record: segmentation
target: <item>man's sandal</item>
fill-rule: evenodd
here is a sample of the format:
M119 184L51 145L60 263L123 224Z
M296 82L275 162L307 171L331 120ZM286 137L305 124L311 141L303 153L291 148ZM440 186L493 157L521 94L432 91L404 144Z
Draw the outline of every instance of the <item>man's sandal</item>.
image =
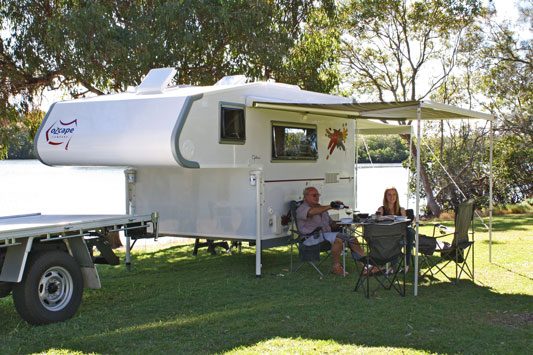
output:
M370 266L372 267L366 266L363 271L363 275L365 276L370 275L374 275L378 274L382 272L377 266Z

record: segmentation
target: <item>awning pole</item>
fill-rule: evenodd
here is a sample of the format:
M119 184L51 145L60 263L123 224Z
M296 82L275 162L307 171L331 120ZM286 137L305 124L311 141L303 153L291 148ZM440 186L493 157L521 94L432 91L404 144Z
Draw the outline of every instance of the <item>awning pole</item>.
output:
M359 158L358 149L358 124L357 120L354 120L355 126L354 136L355 142L355 167L354 188L354 209L357 210L358 208L358 156ZM356 214L354 211L354 215Z
M407 196L406 208L409 209L410 207L410 200L411 196L410 189L409 189L411 177L410 170L412 162L412 141L413 137L412 126L411 127L411 131L409 134L409 142L408 149L409 153L408 157L408 161L407 182Z
M255 273L257 278L261 277L262 273L262 262L261 258L262 250L261 229L262 225L262 213L263 197L262 193L263 177L261 170L255 170L250 172L250 185L255 186L256 198L256 246L255 244L256 252L256 264Z
M489 161L490 164L489 169L489 262L492 263L492 226L493 204L493 144L494 136L493 127L493 123L491 120L489 125L490 129L490 138Z
M415 245L415 253L414 292L414 296L418 296L418 287L419 265L418 261L419 239L419 225L420 203L420 163L421 123L421 108L419 103L417 110L417 143L416 166L416 189L415 220L416 224Z

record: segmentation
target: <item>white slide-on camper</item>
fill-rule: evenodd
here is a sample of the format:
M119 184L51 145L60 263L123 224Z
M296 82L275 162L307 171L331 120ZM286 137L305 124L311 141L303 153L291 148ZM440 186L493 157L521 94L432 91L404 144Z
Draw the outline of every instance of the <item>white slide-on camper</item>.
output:
M256 244L256 276L261 274L261 249L286 243L288 231L281 223L281 216L287 213L289 200L301 198L303 187L312 185L319 188L323 203L339 199L352 206L354 202L354 145L355 129L380 132L383 126L395 133L394 126L366 120L355 120L337 117L325 108L292 112L290 108L272 110L268 105L290 103L321 105L353 104L351 99L301 90L297 86L268 82L245 83L242 77L226 77L214 86L204 87L185 86L167 87L176 70L164 68L152 70L136 91L56 103L49 109L36 138L35 145L39 159L47 165L127 166L127 212L133 214L159 213L159 235L249 241ZM397 132L405 132L405 127L397 127Z

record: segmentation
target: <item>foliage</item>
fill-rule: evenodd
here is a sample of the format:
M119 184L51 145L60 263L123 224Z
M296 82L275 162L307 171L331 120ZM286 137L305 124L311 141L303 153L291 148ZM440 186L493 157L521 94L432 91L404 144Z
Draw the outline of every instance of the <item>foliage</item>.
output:
M18 124L17 119L19 116L14 108L6 104L2 106L4 107L0 106L0 159L4 159L8 154L10 138L19 130L20 124ZM1 101L0 105L2 105Z
M404 161L408 158L409 154L408 148L399 136L395 135L377 135L371 136L360 136L358 140L358 144L357 148L359 156L358 163L400 163Z
M531 39L521 40L508 23L497 23L489 18L486 22L472 27L467 36L468 40L464 42L458 61L463 69L463 74L448 77L439 90L432 95L432 99L458 105L462 104L471 107L480 107L492 113L498 119L494 125L495 133L494 160L494 198L497 203L515 203L533 195L533 166L531 145L533 147L533 91L531 73L533 68L532 55L533 48ZM488 160L488 144L479 145L479 151L470 151L465 157L478 155L480 159ZM462 138L474 140L485 133L473 126L471 134ZM440 151L454 148L446 145L442 135L443 127L441 122ZM531 13L523 9L525 19L531 19ZM466 159L455 164L463 164L470 159ZM486 166L481 168L488 174ZM487 193L488 185L483 190ZM489 185L486 178L484 184Z
M455 67L459 49L464 37L465 30L474 24L477 18L484 16L485 11L480 0L446 1L439 0L421 1L394 0L378 1L351 0L343 11L346 17L345 31L341 48L343 69L353 93L381 101L404 101L424 99L443 84ZM426 166L422 164L420 175L427 201L427 205L433 215L439 215L442 207L436 201L429 177L425 170ZM417 155L416 147L411 146L413 157Z
M6 156L7 159L35 159L34 147L28 133L27 129L23 129L18 131L11 134L9 147L8 152Z
M484 7L480 1L413 1L391 0L387 1L351 1L347 9L348 28L343 40L343 63L354 93L384 100L404 101L430 97L433 101L488 111L497 116L494 156L494 196L497 203L518 202L532 195L532 163L533 129L532 88L533 50L531 38L524 40L518 37L519 32L506 23L499 23L492 21L493 9ZM466 195L479 197L481 204L488 205L489 176L488 157L488 127L472 125L452 126L443 121L430 126L426 131L426 141L436 155L422 151L421 178L430 211L438 216L441 208L448 208L463 198L438 161L442 158L442 164ZM532 29L531 2L522 2L521 10L524 21ZM413 146L413 155L418 154Z
M518 204L499 204L494 207L494 215L498 215L521 214L533 214L533 199L529 199Z
M322 280L311 267L304 266L296 273L289 273L289 247L263 250L263 278L254 277L255 254L253 248L244 247L242 253L211 255L203 248L196 257L192 256L192 245L178 245L154 250L138 242L133 252L132 268L130 272L123 266L97 265L103 287L98 290L86 290L81 308L74 318L66 322L36 327L28 326L15 312L11 298L0 298L0 341L3 353L178 353L268 353L279 354L312 353L369 354L396 353L453 354L457 353L526 354L531 347L531 301L533 294L533 271L530 254L533 232L533 216L517 215L494 218L492 264L488 260L488 234L477 222L475 252L476 283L463 279L455 286L440 276L432 282L422 280L417 298L413 296L413 272L408 274L407 297L400 297L394 291L379 289L367 300L361 292L353 292L355 282L353 262L347 264L350 275L344 278L326 274ZM321 266L324 271L329 267L330 259ZM429 225L422 233L432 233Z
M467 198L475 197L478 206L488 206L488 190L490 167L488 160L489 138L487 125L479 126L465 121L458 124L454 122L446 122L446 133L443 137L439 137L441 122L424 124L424 136L421 147L421 163L425 168L426 173L435 195L435 199L444 210L450 210ZM412 171L414 171L414 162L412 162Z
M337 16L332 16L323 11L317 10L313 10L309 15L306 22L302 25L304 29L301 36L290 50L283 67L279 69L275 79L281 82L292 83L308 90L322 92L330 92L338 86L340 79L338 64L339 38L340 32L336 24L338 20Z
M437 0L425 1L387 0L351 0L345 10L347 18L346 32L343 37L342 58L347 77L354 93L374 97L381 101L404 101L422 99L438 87L454 68L458 47L461 42L465 28L471 25L475 19L483 14L483 8L480 1L447 1Z
M498 181L497 190L503 202L518 202L533 195L533 79L531 75L533 71L533 40L530 35L528 39L521 40L508 23L500 24L490 23L490 44L482 48L481 73L481 80L477 81L475 88L484 95L483 106L495 114L498 119L496 127L497 133L497 143L495 147L495 173ZM529 32L533 31L533 5L530 1L525 7L521 8L525 20L529 25Z
M44 88L65 88L75 97L121 91L132 85L137 85L149 69L156 67L174 67L178 69L177 84L211 85L225 75L240 74L259 79L278 79L318 91L330 92L339 83L334 53L338 36L332 24L335 14L334 1L288 0L261 1L249 0L211 1L82 1L0 0L0 14L2 21L0 48L0 116L4 125L6 113L14 108L21 119L38 105L33 101ZM7 139L1 139L0 143L7 147Z
M498 201L516 203L524 200L525 198L533 196L533 144L525 145L523 139L514 135L505 135L500 138L495 145L496 157L494 164L494 173L497 184L495 186L495 194Z

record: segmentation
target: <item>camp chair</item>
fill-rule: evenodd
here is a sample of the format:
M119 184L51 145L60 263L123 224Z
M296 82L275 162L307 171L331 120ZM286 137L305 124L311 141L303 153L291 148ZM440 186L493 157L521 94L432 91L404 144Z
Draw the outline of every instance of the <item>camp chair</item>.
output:
M304 245L303 242L308 238L318 237L321 233L321 229L317 229L310 235L304 235L299 229L296 216L296 211L303 201L293 201L295 200L289 202L291 221L291 227L290 241L291 249L290 270L296 272L305 264L308 264L314 268L322 277L324 276L319 267L325 259L329 256L329 252L331 248L331 244L327 241L311 246ZM293 270L293 246L297 244L300 263L297 268ZM322 252L327 252L326 256L321 261L320 254Z
M401 296L405 296L405 256L402 251L405 244L407 231L405 223L376 223L365 225L363 231L363 237L366 242L366 254L363 258L358 258L352 253L354 261L363 263L364 267L359 272L354 291L357 291L360 286L364 288L367 299L370 293L370 283L372 279L376 280L379 287L389 290L393 287ZM389 264L391 269L386 269ZM377 272L372 272L376 270L380 270Z
M421 276L431 275L433 278L436 274L441 273L452 282L457 283L460 277L463 272L474 281L474 225L473 221L474 209L474 201L470 199L458 205L455 210L454 232L448 232L447 227L440 224L434 225L432 237L426 236L419 236L419 252L421 256L421 261L427 268ZM446 273L444 269L450 262L455 262L455 278L453 279ZM450 243L441 241L438 239L453 235L453 241ZM430 258L435 252L439 254L437 261ZM468 264L468 258L471 252L471 268ZM441 233L436 236L437 230Z

